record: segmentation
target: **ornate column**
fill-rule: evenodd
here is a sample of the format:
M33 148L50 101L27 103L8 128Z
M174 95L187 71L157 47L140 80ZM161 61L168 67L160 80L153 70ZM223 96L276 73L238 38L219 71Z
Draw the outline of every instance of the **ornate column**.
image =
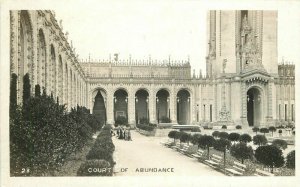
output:
M241 82L241 94L242 92L241 97L242 110L242 114L241 118L242 124L247 125L248 125L247 116L247 99L246 94L247 96L246 89L246 84L245 82Z
M176 97L174 89L174 85L172 85L172 89L170 93L170 102L169 100L170 104L169 102L170 108L170 118L172 123L177 123L176 108L177 100L176 102Z
M154 90L153 85L151 85L151 89L148 91L150 92L149 95L149 117L150 123L156 123L156 116L155 118L156 114L156 96L154 94Z
M107 110L106 108L107 114L107 124L114 124L114 114L113 110L114 104L114 100L113 96L112 87L111 85L108 86L107 95Z
M266 118L267 124L273 125L271 124L273 121L272 108L273 92L272 94L273 90L273 87L274 81L272 77L268 84L268 97L267 101L268 99L267 104L267 120Z
M135 126L135 122L136 124L135 119L135 95L132 90L132 88L129 89L128 98L128 121L131 126Z

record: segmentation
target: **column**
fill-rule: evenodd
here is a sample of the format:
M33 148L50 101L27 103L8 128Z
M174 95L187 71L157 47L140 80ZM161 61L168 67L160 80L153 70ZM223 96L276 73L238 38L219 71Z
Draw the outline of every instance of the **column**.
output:
M135 119L135 95L132 91L132 89L130 89L128 95L128 123L133 126L135 126L135 122L136 124Z
M149 117L150 123L156 123L156 97L153 92L154 92L153 87L153 85L151 85L151 89L149 91Z
M170 104L169 102L170 108L170 118L172 123L177 123L176 108L177 101L176 100L176 95L174 93L174 88L172 88L170 95L170 102L169 100Z
M114 124L114 115L113 111L114 103L113 93L111 92L111 88L109 88L107 92L107 109L106 107L107 115L107 124Z

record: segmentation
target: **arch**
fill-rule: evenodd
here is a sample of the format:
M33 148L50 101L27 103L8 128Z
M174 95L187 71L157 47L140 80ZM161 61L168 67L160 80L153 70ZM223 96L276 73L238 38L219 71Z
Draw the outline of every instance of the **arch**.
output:
M150 122L149 121L149 93L146 89L140 88L142 89L138 89L135 93L135 119L136 123L141 124Z
M100 88L96 89L95 88L93 92L92 93L93 110L92 112L101 125L101 126L105 124L106 124L107 116L107 112L106 97L106 91Z
M128 121L128 92L123 88L119 88L121 89L117 89L114 93L114 120L117 124L118 122L118 120L121 116L126 118L127 123Z
M38 54L37 73L37 82L41 87L46 88L46 81L48 77L47 76L47 53L46 46L45 37L44 33L42 29L39 29L38 38L38 46L37 50Z
M191 104L189 103L191 103L190 99L191 95L189 91L187 89L183 88L181 90L180 88L178 92L177 93L177 100L176 98L177 106L177 120L178 124L188 124L190 123L191 107L190 108Z
M158 123L163 122L169 122L170 116L170 92L167 90L169 89L161 88L156 93L156 119Z
M25 10L21 10L20 13L19 37L20 37L19 49L18 70L18 89L23 91L23 78L25 74L29 73L30 81L32 85L34 75L33 74L33 67L34 69L33 62L33 40L32 23L31 21L29 12ZM19 93L20 98L22 98L23 92L21 91L17 93Z
M50 86L51 84L50 89L51 89L50 92L56 94L56 58L55 49L52 43L50 46L50 61L51 59L50 65L50 69L49 67L50 71L50 76L49 81L50 79Z
M253 85L248 88L246 93L247 105L247 121L249 126L260 126L261 123L263 118L263 111L264 95L263 90L260 86L256 85Z

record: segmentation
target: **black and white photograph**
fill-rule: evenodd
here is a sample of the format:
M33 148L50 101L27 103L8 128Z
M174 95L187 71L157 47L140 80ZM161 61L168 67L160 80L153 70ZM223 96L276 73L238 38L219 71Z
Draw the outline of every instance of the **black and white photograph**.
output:
M90 186L107 182L106 186L147 186L154 182L162 182L152 186L199 186L203 180L203 186L296 186L296 96L299 91L295 82L299 74L295 69L300 60L300 3L296 1L260 1L247 1L243 3L236 1L206 3L202 1L79 1L42 1L37 3L27 0L1 3L1 106L1 186L63 186L68 182L81 186ZM127 177L131 184L122 183Z

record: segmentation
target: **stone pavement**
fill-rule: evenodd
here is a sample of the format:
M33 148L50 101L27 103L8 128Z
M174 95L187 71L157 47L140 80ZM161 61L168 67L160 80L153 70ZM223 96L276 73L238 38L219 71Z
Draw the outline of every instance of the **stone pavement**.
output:
M147 137L142 135L135 131L131 131L133 141L120 140L113 136L113 142L115 146L114 159L116 163L115 167L117 171L116 176L183 176L223 176L225 175L214 170L208 166L201 163L197 161L197 159L188 157L177 152L160 144L161 141L167 140L167 138L157 137ZM174 170L172 172L154 172L160 169L168 169L168 171ZM154 168L151 172L141 172L141 168L145 169Z

